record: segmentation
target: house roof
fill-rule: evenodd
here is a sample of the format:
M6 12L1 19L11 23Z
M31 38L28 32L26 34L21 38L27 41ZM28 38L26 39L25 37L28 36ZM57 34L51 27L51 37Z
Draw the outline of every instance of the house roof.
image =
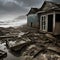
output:
M49 1L44 1L43 5L41 7L37 13L42 13L47 11L54 10L60 10L60 4L58 3L53 2ZM42 11L43 12L41 12L41 11Z
M27 15L27 16L31 14L39 13L43 13L51 10L60 10L60 3L57 3L49 1L44 1L43 6L42 4L41 8L37 9L39 8L31 8Z
M26 15L33 14L34 14L40 9L36 8L31 8L28 14Z
M60 4L58 3L53 2L49 1L44 1L44 2L41 8L40 7L40 11L44 6L46 4L50 5L48 6L51 7L59 7L60 9Z
M37 14L40 13L44 13L46 11L38 11Z

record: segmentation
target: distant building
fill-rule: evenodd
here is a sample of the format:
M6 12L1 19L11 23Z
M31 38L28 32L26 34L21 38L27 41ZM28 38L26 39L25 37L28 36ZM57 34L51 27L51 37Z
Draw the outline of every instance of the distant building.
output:
M33 26L34 23L36 24L34 26L36 26L37 25L40 29L41 32L48 32L48 33L52 33L52 34L60 34L60 4L57 3L51 2L50 1L46 1L43 3L42 7L37 11L34 14L30 11L29 14L27 15L28 18L27 19L28 22L26 23L31 25L31 28ZM29 18L29 16L32 16L32 20L31 17ZM35 19L33 19L34 17ZM31 12L31 14L30 13ZM36 16L38 16L36 17ZM32 22L32 21L34 21ZM33 16L32 15L33 15ZM35 16L35 17L34 16ZM38 23L37 23L38 22Z

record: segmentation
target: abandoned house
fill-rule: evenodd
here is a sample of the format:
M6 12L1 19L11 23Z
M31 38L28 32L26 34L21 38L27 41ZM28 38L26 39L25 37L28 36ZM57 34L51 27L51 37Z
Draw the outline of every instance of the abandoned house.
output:
M32 11L33 9L31 9L27 16L27 22L28 20L27 24L32 27L34 26L35 28L35 26L39 27L40 31L42 32L46 32L51 33L57 35L55 34L60 34L60 4L54 2L46 1L45 1L39 10L36 11L36 9L34 9L34 14Z
M27 15L27 24L29 27L38 28L39 28L39 26L38 15L36 14L38 11L38 9L36 8L31 8L31 9Z

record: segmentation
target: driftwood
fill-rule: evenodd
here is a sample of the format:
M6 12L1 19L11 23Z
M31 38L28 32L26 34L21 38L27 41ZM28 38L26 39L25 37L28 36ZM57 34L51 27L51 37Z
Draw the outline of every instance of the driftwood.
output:
M41 48L40 51L39 51L32 57L35 58L41 53L46 50L44 49L46 48Z
M40 51L39 51L32 57L35 58L42 53L48 53L46 52L50 51L56 54L60 55L60 47L59 49L56 47L43 47L45 48L41 48Z
M60 55L60 48L56 47L48 47L47 49L51 51L56 53L56 54Z

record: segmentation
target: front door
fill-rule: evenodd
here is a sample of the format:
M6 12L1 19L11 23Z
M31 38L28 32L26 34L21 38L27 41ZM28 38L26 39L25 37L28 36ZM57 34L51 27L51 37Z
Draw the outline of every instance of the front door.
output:
M48 16L48 32L52 32L53 30L53 14L49 15Z

